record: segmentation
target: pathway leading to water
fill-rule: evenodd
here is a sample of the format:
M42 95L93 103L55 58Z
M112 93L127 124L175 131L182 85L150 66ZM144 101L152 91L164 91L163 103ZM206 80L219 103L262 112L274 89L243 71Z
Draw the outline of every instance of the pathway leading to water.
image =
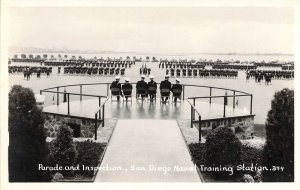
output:
M95 182L199 182L201 181L193 163L179 128L175 120L132 120L119 120L110 141L103 159L99 170L95 179Z

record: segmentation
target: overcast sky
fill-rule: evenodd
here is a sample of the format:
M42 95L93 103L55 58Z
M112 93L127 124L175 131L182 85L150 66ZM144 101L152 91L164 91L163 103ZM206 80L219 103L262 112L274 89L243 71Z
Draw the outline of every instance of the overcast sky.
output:
M130 7L125 8L81 7L76 8L72 7L68 8L64 7L34 7L15 7L9 9L9 45L22 47L57 48L66 47L72 49L89 49L103 51L138 52L144 52L165 54L190 53L293 53L293 8L279 8L248 7L250 8L208 7L189 8L187 7L167 8L159 7L161 8L150 7L146 8Z

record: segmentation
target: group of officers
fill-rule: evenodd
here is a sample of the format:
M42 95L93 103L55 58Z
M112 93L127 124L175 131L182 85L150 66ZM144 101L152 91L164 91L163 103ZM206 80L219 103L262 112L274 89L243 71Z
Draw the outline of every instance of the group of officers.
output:
M161 81L160 85L159 86L161 97L161 102L165 104L168 100L172 91L173 95L175 104L176 103L178 98L180 98L183 87L180 83L180 79L176 78L176 84L172 85L170 81L169 80L170 76L169 75L165 75L165 80ZM136 87L137 97L143 100L144 98L149 96L150 101L152 101L156 99L156 97L158 85L154 80L154 76L152 75L149 76L150 81L148 82L145 81L145 77L146 76L142 75L141 80L136 83ZM116 76L114 81L111 83L110 88L112 95L117 96L117 100L119 101L120 100L120 96L125 97L126 101L128 100L128 97L131 97L133 88L129 78L125 78L125 83L121 85L120 80L120 76Z

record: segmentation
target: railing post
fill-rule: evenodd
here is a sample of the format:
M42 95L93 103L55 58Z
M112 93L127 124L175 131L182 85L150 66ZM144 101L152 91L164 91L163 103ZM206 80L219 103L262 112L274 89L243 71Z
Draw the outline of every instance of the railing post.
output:
M57 86L57 105L59 105L59 88Z
M101 97L99 97L99 108L101 105Z
M195 112L196 106L196 99L194 97L193 102L194 107L193 112L193 117L195 120L195 114L196 110Z
M97 112L95 115L95 135L94 133L95 137L94 139L97 140Z
M40 95L42 95L42 90L40 90Z
M235 91L233 91L233 108L235 108Z
M103 119L102 123L102 127L104 127L104 121L105 117L104 119L105 113L105 105L103 105L103 106L102 110L103 108L102 113L102 121Z
M224 103L223 116L224 118L226 115L226 96L224 96Z
M107 84L107 96L109 96L109 84Z
M199 142L201 142L201 116L199 114L199 130L198 128L199 132Z
M82 85L80 85L80 101L82 101Z
M185 97L185 85L183 85L183 97L182 95L184 101Z
M211 105L211 100L212 92L212 88L210 86L210 95L209 102Z
M193 107L191 105L191 128L193 128Z
M68 101L67 99L68 103L68 116L70 113L70 101L69 94L70 96L69 92L67 98L68 96Z
M250 113L252 116L252 107L253 99L253 95L251 93L251 97L250 95L251 99L250 106Z

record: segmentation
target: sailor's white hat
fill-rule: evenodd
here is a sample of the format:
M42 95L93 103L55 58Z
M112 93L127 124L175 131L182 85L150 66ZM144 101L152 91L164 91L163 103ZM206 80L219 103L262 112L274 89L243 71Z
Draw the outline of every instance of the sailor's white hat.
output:
M182 81L178 78L174 79L179 82L180 82Z
M141 78L145 78L145 75L141 75Z
M150 75L149 77L150 79L154 79L154 75Z
M115 75L115 79L120 79L120 76L118 74L116 77Z
M171 75L167 74L166 73L165 78L169 78L170 76Z
M130 78L125 78L125 81L128 82L130 81Z

